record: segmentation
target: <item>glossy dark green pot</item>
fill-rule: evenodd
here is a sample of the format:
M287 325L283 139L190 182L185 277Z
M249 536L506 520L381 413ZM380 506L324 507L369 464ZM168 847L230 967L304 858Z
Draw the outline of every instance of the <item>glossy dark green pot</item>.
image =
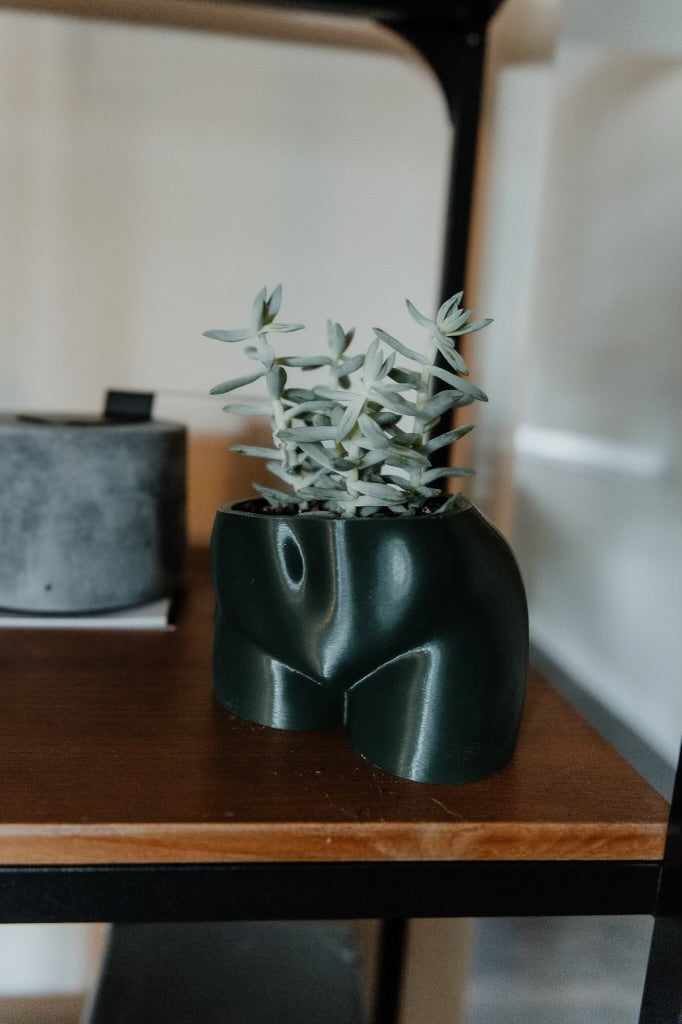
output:
M311 730L347 723L349 740L369 761L398 776L422 782L455 783L476 780L501 768L512 755L524 700L528 659L528 625L526 599L517 566L506 540L469 502L463 500L445 516L356 519L331 519L255 514L236 504L218 510L211 543L212 576L217 599L214 654L216 700L244 719L281 729Z

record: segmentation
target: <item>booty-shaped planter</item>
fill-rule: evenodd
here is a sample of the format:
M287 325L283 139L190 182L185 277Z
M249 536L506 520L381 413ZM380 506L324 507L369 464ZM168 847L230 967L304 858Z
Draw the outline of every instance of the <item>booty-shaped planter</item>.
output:
M513 752L524 700L528 661L528 619L525 595L516 562L504 537L464 498L451 512L438 516L332 519L252 513L242 505L224 506L217 513L211 544L212 575L217 599L214 654L216 700L244 719L281 729L310 730L346 723L350 742L369 761L395 775L422 782L455 783L477 780L503 767Z

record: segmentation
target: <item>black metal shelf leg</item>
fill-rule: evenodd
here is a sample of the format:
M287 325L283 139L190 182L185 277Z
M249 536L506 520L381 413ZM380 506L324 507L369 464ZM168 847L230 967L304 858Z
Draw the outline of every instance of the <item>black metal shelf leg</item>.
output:
M443 299L461 288L465 280L481 102L484 64L485 27L463 30L446 25L425 25L407 21L394 21L386 24L416 47L432 67L443 89L454 131L450 172L450 181L441 280L441 295Z
M661 872L654 927L639 1021L643 1024L681 1024L682 1020L682 750L676 776L671 807L668 834L664 860Z
M388 22L389 27L415 46L432 67L443 89L453 127L448 204L446 214L440 289L441 300L447 298L465 286L474 183L476 154L480 116L484 66L485 30L483 26L465 30L451 25L426 25L406 21ZM432 461L435 466L446 465L449 458L449 448L445 447L433 453ZM441 428L447 431L453 424L453 415L450 411L441 418ZM435 391L444 386L441 382L436 382ZM441 368L448 368L441 358Z
M379 959L378 978L374 1014L374 1024L397 1024L399 1016L402 991L402 979L405 956L408 922L403 918L382 920Z

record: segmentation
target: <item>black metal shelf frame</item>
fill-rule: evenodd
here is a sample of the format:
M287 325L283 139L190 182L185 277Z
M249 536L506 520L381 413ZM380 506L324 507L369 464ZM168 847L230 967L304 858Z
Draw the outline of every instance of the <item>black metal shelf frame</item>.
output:
M308 919L527 916L552 915L655 914L660 868L658 861L522 861L508 862L456 861L404 862L177 864L24 867L0 867L0 920L18 922L112 921L119 922L224 920L304 920Z

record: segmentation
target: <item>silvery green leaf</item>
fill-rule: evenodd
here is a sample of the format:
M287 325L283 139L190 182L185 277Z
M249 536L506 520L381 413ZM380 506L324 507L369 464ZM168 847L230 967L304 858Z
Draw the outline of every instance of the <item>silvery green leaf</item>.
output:
M362 495L354 500L355 507L359 507L366 506L379 507L387 505L391 505L391 506L402 503L404 499L403 497L399 497L395 500L384 499L371 495Z
M430 453L455 442L467 434L474 429L474 424L468 424L463 426L449 431L436 437L430 439L425 446L425 452Z
M449 372L438 367L430 367L430 373L449 384L456 390L476 401L488 402L487 397L483 391L474 385Z
M415 489L414 493L425 499L438 496L442 494L442 489L424 486L420 486Z
M281 307L282 293L282 288L281 284L278 284L272 293L266 304L267 308L267 315L269 322L275 319Z
M303 418L309 414L327 411L327 412L334 408L334 403L328 400L322 399L316 399L309 401L304 401L285 409L284 418L287 422L299 417Z
M379 402L389 410L404 415L417 415L417 408L415 404L408 401L398 394L392 393L382 387L376 386L372 390L371 394L376 396Z
M301 450L311 459L319 465L329 469L334 469L334 458L324 446L320 443L311 443L301 442L299 445Z
M399 488L404 492L409 490L409 482L407 477L391 473L387 473L382 476L382 480L393 484ZM403 493L403 500L405 495Z
M261 328L264 318L266 306L267 290L265 287L256 295L252 305L251 316L251 321L254 332L258 332Z
M216 395L223 394L254 382L266 375L262 370L253 374L244 376L216 385L210 390L210 394Z
M396 380L383 378L378 380L375 385L376 388L381 389L382 393L399 393L413 390L412 384L406 383L400 383Z
M456 348L451 339L447 337L438 330L433 330L432 335L438 349L450 365L455 369L457 373L467 376L469 372L468 368L463 358Z
M380 378L370 383L370 386L372 390L382 394L386 393L395 394L409 390L406 385L399 384L391 379L382 379Z
M203 336L224 342L237 342L246 340L255 336L255 332L250 329L246 328L245 329L229 330L212 330L204 332Z
M390 428L399 422L401 417L397 414L384 409L378 409L373 415L375 422L380 426L384 428Z
M400 453L390 453L384 455L384 466L396 469L414 470L420 468L420 465L416 464L411 460L405 457Z
M264 335L259 335L259 343L257 349L257 354L258 358L267 370L270 370L274 364L275 360L275 350Z
M475 332L484 328L493 322L491 318L487 318L482 320L470 323L454 332L450 331L451 335L456 333L459 336Z
M340 401L346 403L352 400L354 396L350 395L347 391L326 386L322 385L315 387L313 390L316 397L328 399L335 402Z
M436 512L437 515L442 515L450 511L456 507L462 497L462 492L458 492L450 496L447 499Z
M424 422L434 420L440 417L443 413L449 409L466 405L471 404L473 399L459 392L448 390L438 393L426 403L417 414L419 420Z
M286 389L283 396L284 400L297 404L313 400L316 398L315 394L312 390L294 387Z
M427 457L421 453L408 448L400 448L392 445L385 454L386 464L408 468L415 468L429 465L429 461Z
M366 353L363 368L363 378L367 381L371 381L379 379L379 374L383 359L383 354L379 346L379 340L376 336L370 344Z
M276 449L264 447L247 445L235 445L230 447L230 451L236 453L274 460L281 460L282 456L280 452Z
M362 366L365 358L364 353L346 359L335 368L335 373L340 376L349 376Z
M471 477L475 475L474 469L463 467L438 467L433 469L429 470L422 474L422 483L428 484L438 479L449 477Z
M373 451L378 450L374 444L363 435L357 436L357 434L352 440L352 444L357 444L358 447L364 451ZM349 439L347 438L340 442L344 446L344 450L348 451L349 445ZM381 450L383 453L383 447Z
M397 352L393 351L389 355L384 361L381 366L378 375L378 379L382 379L388 375L389 375L394 366Z
M263 405L230 404L223 406L223 410L230 413L246 416L267 416L271 415L271 410L269 406Z
M463 295L463 291L461 291L450 298L444 301L439 310L437 316L437 322L440 326L441 321L445 319L450 315L454 313L455 309L459 308Z
M286 324L276 323L272 323L267 326L267 333L273 332L284 333L289 333L301 330L305 325L297 323Z
M268 372L266 379L267 388L271 398L278 400L281 396L285 388L287 377L286 372L282 366L276 365Z
M375 334L379 337L381 341L387 344L400 354L417 362L423 365L426 363L426 358L422 355L414 350L409 348L392 336L380 328L373 328Z
M313 518L336 519L337 517L335 513L329 510L323 509L314 509L310 510L300 511L298 514L299 517Z
M391 435L395 443L399 445L410 446L414 444L418 440L421 435L414 432L405 432L395 426L391 432Z
M377 448L388 447L389 443L389 439L371 417L364 413L359 416L358 422L361 431L366 438L372 442L373 447Z
M337 428L333 426L300 426L302 427L288 428L277 431L277 437L286 442L311 442L327 440L336 440L337 436Z
M350 402L337 428L336 439L340 441L349 435L356 423L363 406L363 400L358 397L354 397L353 401Z
M472 309L463 310L458 309L442 320L437 320L437 326L444 334L449 335L456 333L458 329L469 319L473 311Z
M431 432L441 425L441 414L430 420L419 419L419 422L422 429L422 436L429 436Z
M456 350L452 344L442 345L436 340L437 347L445 360L456 373L463 376L469 376L469 370L465 362L460 353Z
M379 450L369 450L366 454L360 461L357 468L362 471L363 471L373 466L383 464L385 457L385 451L381 449Z
M408 298L406 304L410 316L419 324L426 327L430 327L433 325L433 321L418 311Z
M254 482L253 487L259 493L274 507L300 504L299 498L292 492L287 492L268 487Z
M403 501L403 496L393 485L369 481L358 480L353 483L353 488L361 494L381 499L390 502Z
M285 366L294 367L316 368L331 364L331 358L324 356L287 356L278 359L278 363Z
M289 484L291 483L292 474L285 468L281 462L270 461L266 463L266 468L275 476Z
M345 332L340 324L335 323L328 319L327 322L327 333L328 345L336 357L341 356L348 344Z
M390 378L397 383L405 385L409 388L415 390L421 389L422 379L419 373L402 368L396 367L391 370L389 374Z
M297 493L308 492L312 489L318 490L324 488L331 490L335 489L334 481L330 477L328 471L322 467L310 467L308 464L301 474L304 478L297 489Z
M319 500L324 501L335 501L341 499L345 496L344 492L333 488L315 487L309 488L302 488L297 492L298 496L304 500L309 501Z

